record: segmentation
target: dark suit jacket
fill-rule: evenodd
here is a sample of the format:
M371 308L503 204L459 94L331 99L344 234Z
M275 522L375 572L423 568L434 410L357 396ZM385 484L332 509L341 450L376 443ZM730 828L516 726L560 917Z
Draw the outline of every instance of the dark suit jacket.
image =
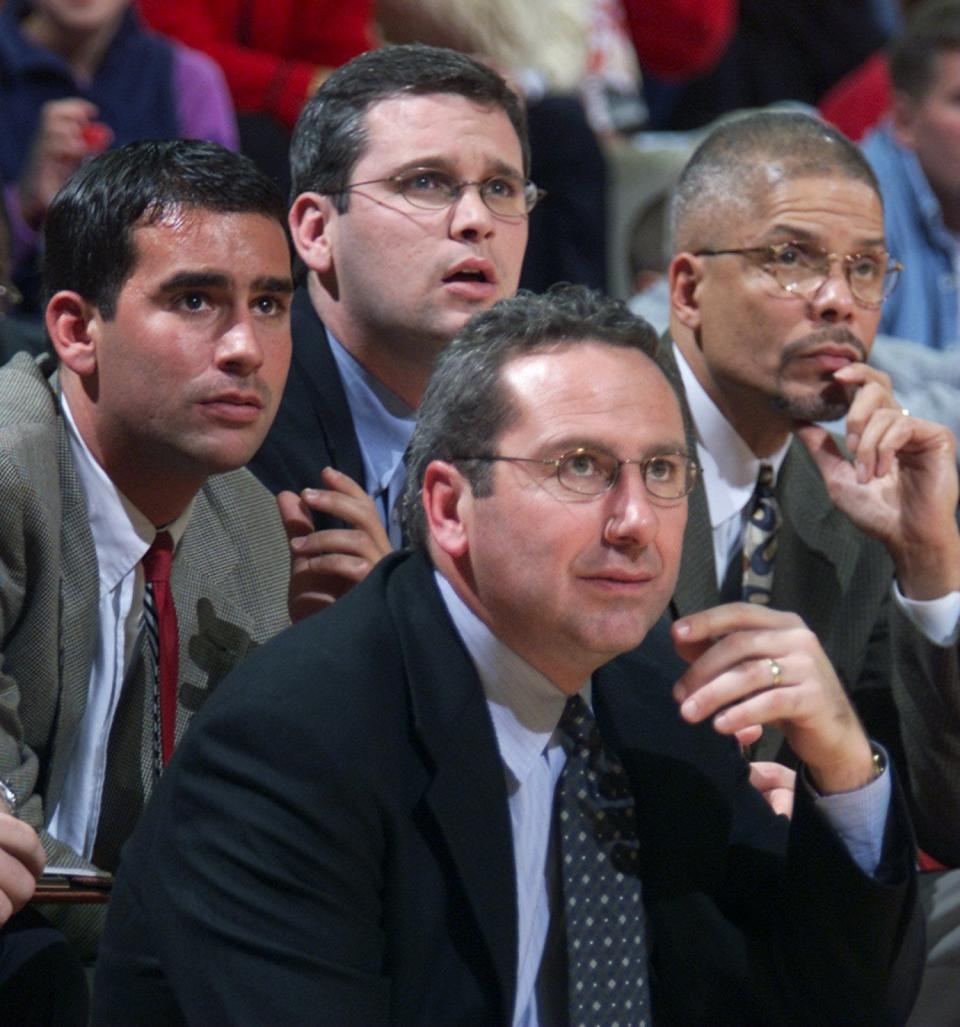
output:
M801 442L792 441L778 476L776 490L781 517L771 607L797 613L816 635L861 715L869 734L883 743L899 762L901 748L892 693L892 660L888 624L893 576L893 564L883 545L865 535L832 503L816 465ZM701 484L690 497L679 579L670 609L674 619L720 603L706 491ZM695 440L685 393L668 337L661 340L660 363L678 392L691 441ZM766 735L760 754L771 759L777 754L783 737L774 731Z
M320 473L325 466L332 466L365 487L365 475L361 451L341 378L327 339L325 329L313 306L306 288L301 287L294 295L291 316L293 352L290 370L278 413L262 446L248 466L260 481L274 494L284 490L298 492L307 487L322 487ZM342 526L335 519L314 515L316 529Z
M421 555L387 557L350 595L257 651L226 681L196 718L123 857L95 985L95 1023L509 1024L516 986L517 918L512 840L504 773L482 688ZM674 674L634 653L602 668L594 677L594 704L603 733L625 764L635 791L641 836L643 885L652 939L652 997L657 1024L897 1024L911 1004L923 956L912 869L912 840L897 801L888 825L882 885L862 875L803 794L789 830L747 783L745 766L731 740L681 721L669 690ZM663 634L653 657L672 660Z

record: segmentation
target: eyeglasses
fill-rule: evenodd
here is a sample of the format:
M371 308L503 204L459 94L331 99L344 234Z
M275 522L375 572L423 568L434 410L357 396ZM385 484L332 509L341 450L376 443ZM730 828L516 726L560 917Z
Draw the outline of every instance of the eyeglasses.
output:
M700 470L696 461L683 452L658 454L642 460L621 460L602 450L581 447L565 453L556 459L541 459L496 455L486 455L456 458L463 461L499 461L534 464L553 468L557 480L564 490L556 498L566 498L567 493L595 497L612 489L619 479L622 467L629 464L637 465L647 492L653 497L664 500L677 500L691 494L698 480Z
M851 293L858 304L869 309L879 308L896 287L903 265L889 256L885 251L845 254L830 253L806 243L786 242L769 246L734 249L706 249L695 252L695 256L743 255L759 257L761 269L772 276L783 289L793 294L808 298L816 293L828 278L834 261L840 261Z
M23 297L19 289L11 283L0 282L0 317L8 313L22 302Z
M527 216L546 193L532 182L510 174L496 175L481 181L458 181L445 172L428 168L414 168L393 176L352 183L337 192L348 192L367 185L383 183L392 183L397 193L413 206L424 210L439 211L454 204L467 186L476 186L482 201L491 212L502 218L521 218Z

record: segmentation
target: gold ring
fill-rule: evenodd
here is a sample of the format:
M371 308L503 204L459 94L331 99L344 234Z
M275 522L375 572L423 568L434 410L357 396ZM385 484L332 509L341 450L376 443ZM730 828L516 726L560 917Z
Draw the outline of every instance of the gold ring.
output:
M767 658L771 673L772 679L772 687L779 687L782 683L782 673L780 665L777 660L771 658Z

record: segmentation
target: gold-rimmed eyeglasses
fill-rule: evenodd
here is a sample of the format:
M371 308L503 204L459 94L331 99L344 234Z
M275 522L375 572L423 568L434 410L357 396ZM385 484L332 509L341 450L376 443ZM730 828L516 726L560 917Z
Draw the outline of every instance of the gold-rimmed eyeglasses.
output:
M684 452L658 453L642 459L620 459L603 450L586 447L579 447L553 459L542 459L490 454L456 457L460 461L501 461L539 465L553 468L555 479L563 489L553 494L562 499L570 499L572 493L585 498L599 496L615 487L624 465L633 464L639 468L644 487L651 496L663 500L678 500L690 494L698 481L700 470L696 461Z
M713 257L728 255L739 255L757 259L758 265L786 291L804 298L814 296L830 275L832 265L836 260L841 263L845 279L856 302L867 309L877 309L896 287L903 265L883 250L849 254L831 253L805 242L792 241L765 246L723 249L701 249L693 255Z

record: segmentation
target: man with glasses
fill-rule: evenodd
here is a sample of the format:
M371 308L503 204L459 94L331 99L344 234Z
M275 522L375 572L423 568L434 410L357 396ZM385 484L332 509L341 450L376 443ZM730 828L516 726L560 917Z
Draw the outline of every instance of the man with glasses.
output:
M662 361L679 379L704 476L704 489L693 496L684 546L684 561L671 611L676 618L728 601L745 599L797 614L816 633L871 733L898 754L898 720L890 692L898 656L888 647L891 607L933 638L940 639L955 626L957 549L953 447L948 431L908 417L893 397L887 376L866 364L884 300L896 283L900 264L885 248L882 203L875 177L859 151L834 129L801 113L760 112L722 123L695 152L677 183L671 212L674 255L669 268L672 343ZM767 730L754 755L789 758L778 732ZM846 416L846 456L817 423ZM800 672L788 655L778 666L787 680Z
M698 479L676 396L653 358L657 339L647 324L582 286L504 300L470 322L438 359L410 446L403 518L414 552L392 555L322 617L312 617L252 655L200 711L122 863L95 982L94 1023L589 1025L902 1022L914 993L923 950L912 883L912 841L889 770L877 771L867 737L812 633L796 631L789 615L762 609L765 648L788 636L811 671L799 706L767 687L768 647L732 660L715 610L674 625L674 639L692 663L678 682L661 615L677 578L688 498ZM749 783L731 721L759 700L782 725L806 765L793 822L775 816ZM656 659L641 659L634 647L649 632L663 647ZM703 720L720 700L730 722Z
M294 192L289 224L305 278L293 302L293 361L280 412L251 468L272 491L281 493L280 502L294 546L294 573L324 574L311 597L318 605L329 604L402 540L395 507L405 479L403 456L433 360L469 317L516 291L527 237L527 217L541 194L528 179L529 153L522 103L497 73L468 57L448 50L421 46L395 46L363 54L333 73L301 113L290 149Z

